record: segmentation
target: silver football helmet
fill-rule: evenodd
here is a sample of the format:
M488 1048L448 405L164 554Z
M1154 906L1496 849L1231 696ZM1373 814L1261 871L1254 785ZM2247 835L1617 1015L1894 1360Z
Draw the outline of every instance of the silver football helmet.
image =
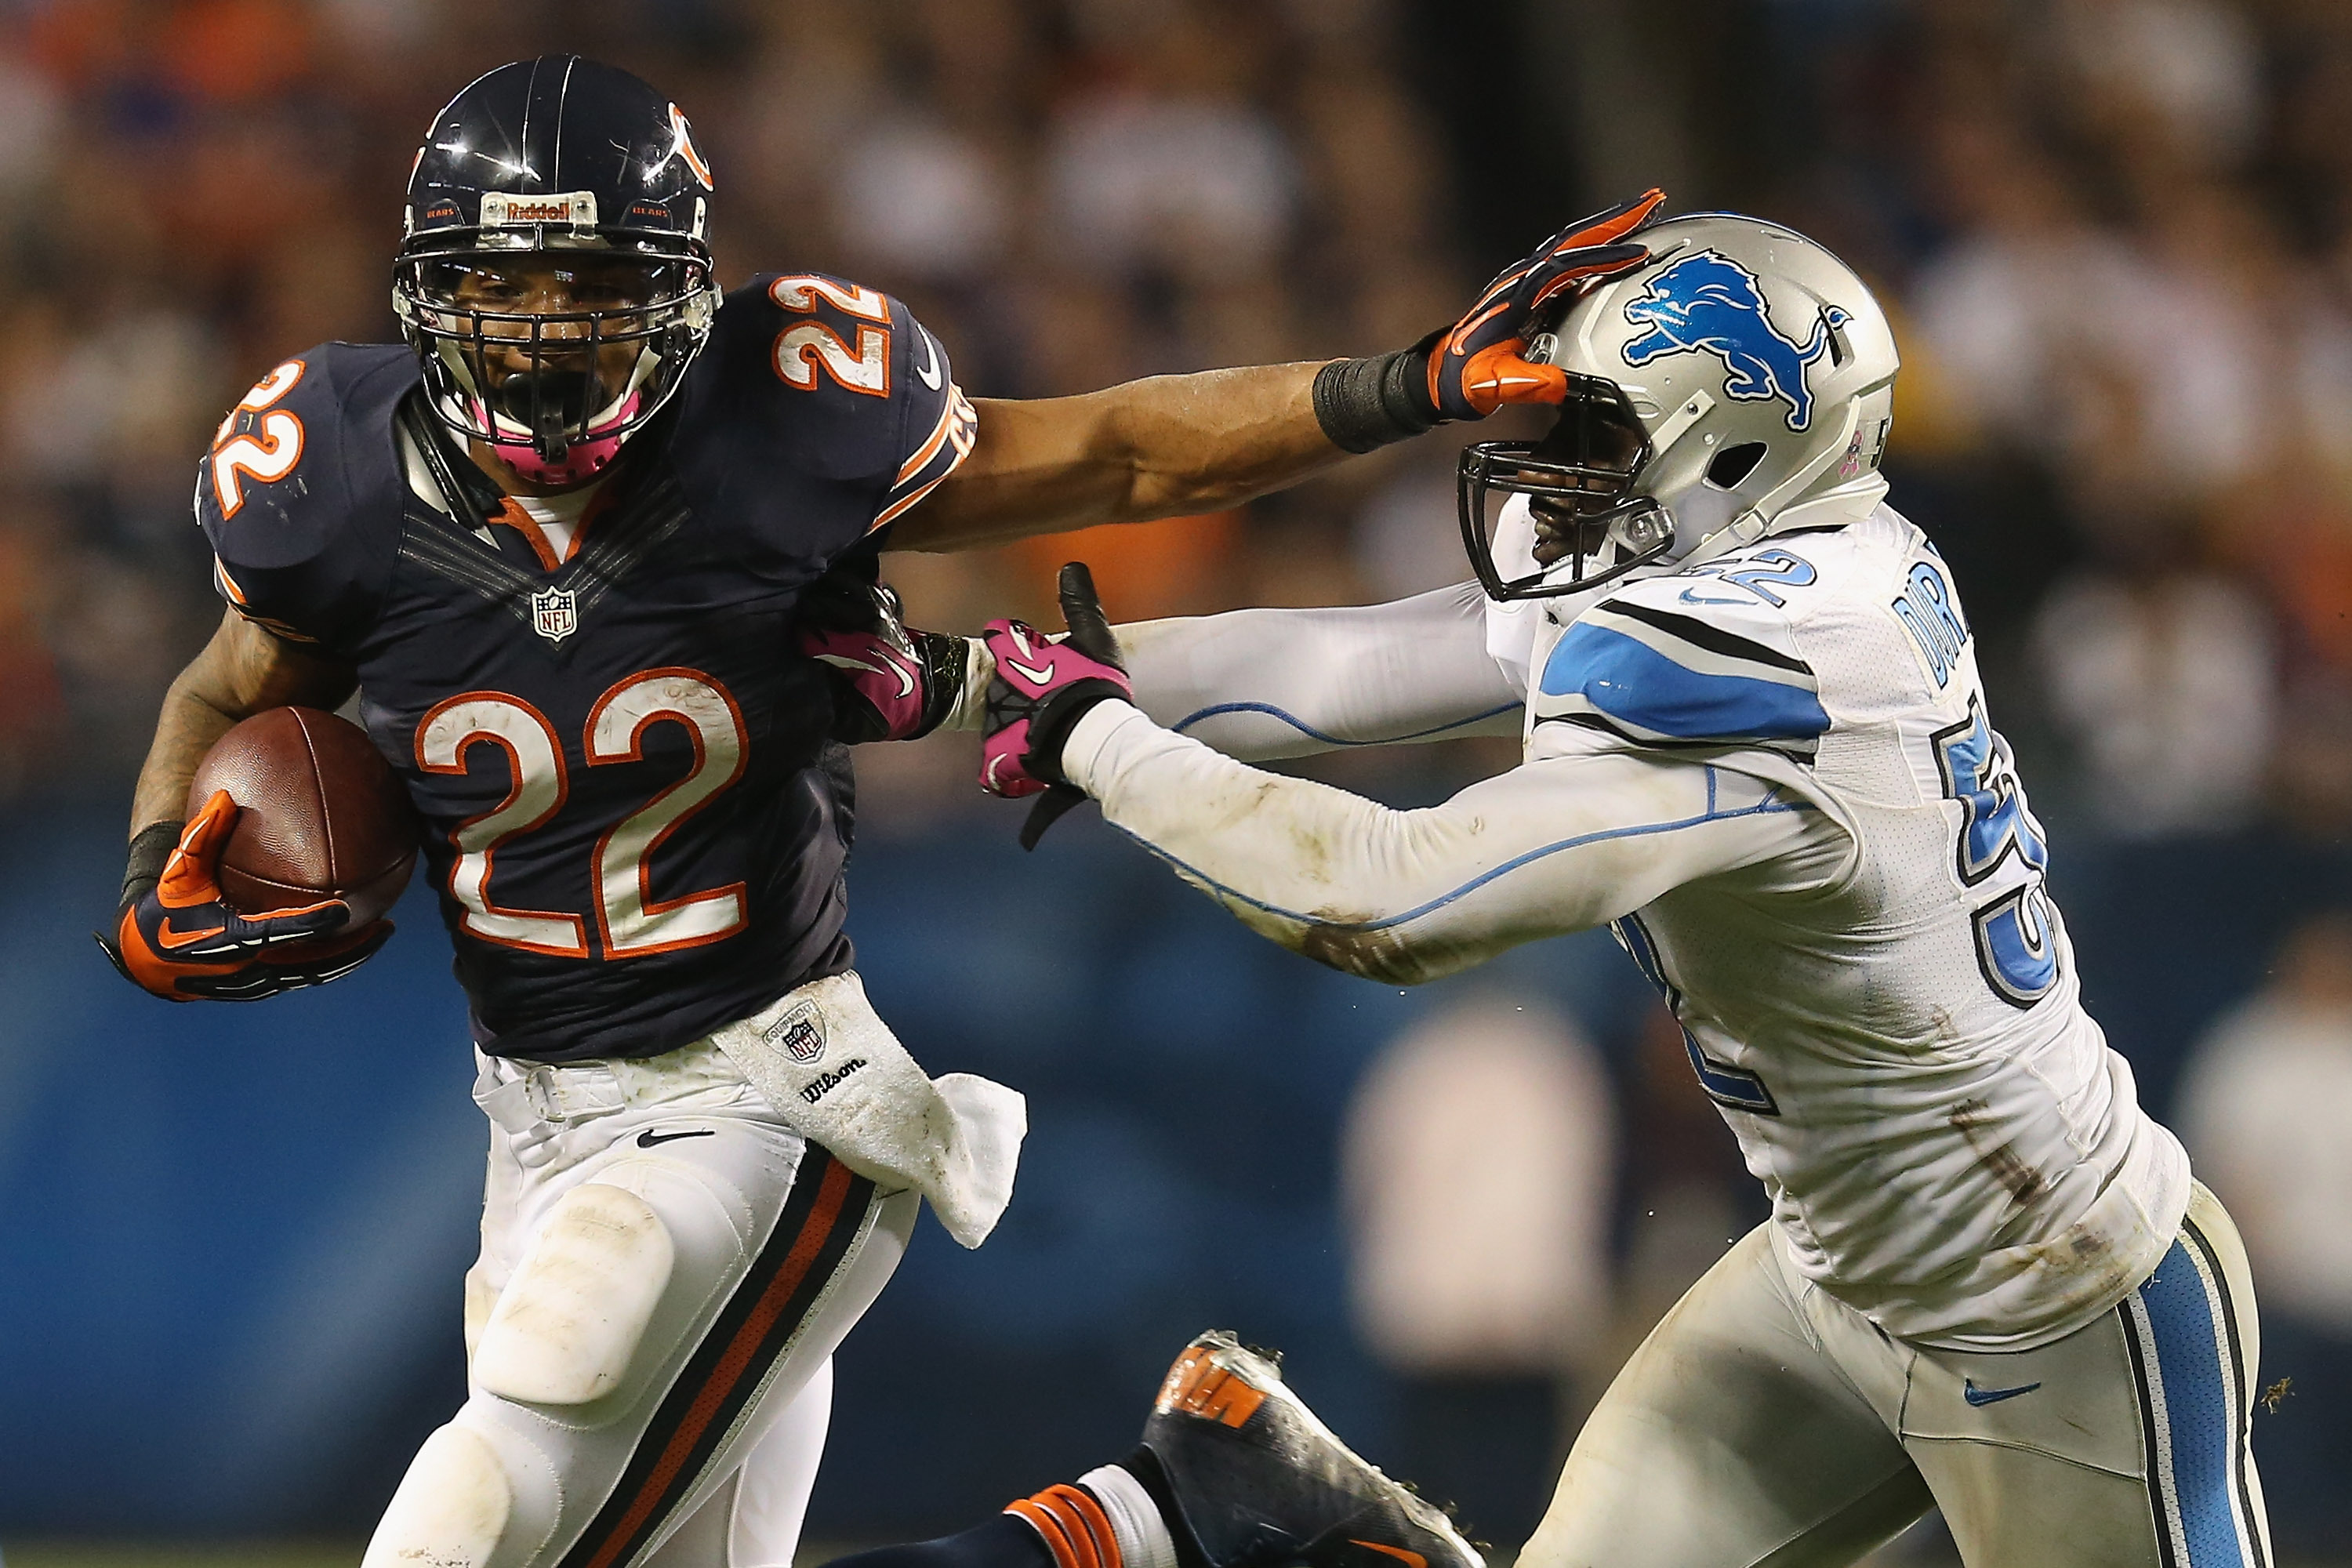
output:
M1530 342L1526 357L1564 370L1570 386L1554 429L1539 442L1478 442L1461 458L1458 506L1465 542L1482 585L1496 600L1553 597L1586 590L1652 563L1693 563L1820 515L1819 501L1874 502L1885 487L1877 473L1888 433L1897 354L1885 313L1853 272L1825 249L1785 228L1742 216L1713 214L1675 218L1640 232L1652 260L1569 301L1558 321ZM1497 563L1494 537L1502 502L1525 495L1535 534L1532 570L1508 578ZM1504 552L1528 565L1523 543Z

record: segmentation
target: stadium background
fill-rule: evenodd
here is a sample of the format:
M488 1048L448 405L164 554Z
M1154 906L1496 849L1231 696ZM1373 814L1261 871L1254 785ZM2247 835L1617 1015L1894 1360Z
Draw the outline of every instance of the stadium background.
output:
M217 616L184 496L217 413L279 358L326 337L387 338L386 268L410 148L436 105L489 64L572 47L636 69L688 107L719 181L713 237L730 281L767 268L837 270L902 294L945 339L971 393L1045 396L1153 372L1383 350L1448 317L1483 277L1570 216L1659 183L1676 211L1730 206L1793 223L1849 258L1894 310L1906 363L1889 462L1896 502L1937 537L1969 596L2001 724L2022 753L2093 1005L2162 1113L2209 1028L2263 988L2336 1030L2316 1060L2352 1063L2345 827L2352 819L2352 13L2332 0L0 0L0 1544L84 1540L359 1539L418 1437L461 1396L457 1278L472 1251L482 1137L444 940L414 891L394 945L349 983L254 1009L163 1009L115 981L84 935L112 906L127 791L163 687ZM1540 1508L1557 1420L1759 1203L1632 968L1597 936L1528 949L1478 976L1408 994L1333 974L1250 938L1088 816L1021 856L1012 810L976 795L968 736L865 753L851 920L875 998L930 1068L986 1071L1032 1098L1020 1197L996 1240L965 1255L932 1226L848 1348L811 1535L868 1542L950 1528L1124 1447L1167 1355L1205 1322L1288 1348L1298 1384L1366 1451L1455 1492L1506 1542ZM1353 1311L1339 1161L1350 1094L1397 1037L1478 997L1561 1017L1601 1068L1566 1116L1612 1149L1580 1202L1603 1216L1587 1331L1558 1389L1526 1367L1401 1366ZM948 630L1042 602L1055 563L1088 557L1118 617L1377 598L1458 578L1445 432L1236 513L967 557L893 561L919 617ZM2352 1292L2317 1281L2265 1298L2266 1378L2295 1378L2256 1436L2283 1541L2309 1554L2352 1535ZM1401 804L1433 800L1509 754L1466 744L1333 758L1314 772ZM2345 1247L2250 1184L2228 1199L2286 1279L2302 1250ZM2352 1104L2325 1070L2217 1127ZM1464 1179L1450 1199L1474 1229L1494 1184Z

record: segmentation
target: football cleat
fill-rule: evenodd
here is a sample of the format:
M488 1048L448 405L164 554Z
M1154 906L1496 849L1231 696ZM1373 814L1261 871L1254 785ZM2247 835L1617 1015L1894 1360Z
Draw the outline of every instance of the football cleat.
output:
M1143 1431L1143 1445L1158 1461L1197 1555L1212 1568L1272 1568L1293 1563L1334 1568L1484 1568L1484 1559L1443 1512L1350 1451L1283 1381L1276 1357L1246 1348L1229 1331L1213 1330L1195 1338L1171 1366Z

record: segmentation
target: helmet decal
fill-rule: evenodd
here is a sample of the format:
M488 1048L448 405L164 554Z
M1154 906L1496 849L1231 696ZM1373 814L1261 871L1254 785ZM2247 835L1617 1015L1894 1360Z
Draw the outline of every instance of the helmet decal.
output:
M674 138L670 156L681 158L705 190L716 189L710 170L693 144L690 130L683 113L674 102L668 105L668 121Z
M1828 350L1830 332L1851 320L1846 310L1825 305L1809 340L1801 345L1784 335L1771 321L1758 277L1739 263L1711 248L1682 258L1646 280L1643 295L1628 300L1622 310L1628 321L1653 329L1623 346L1622 358L1637 368L1666 354L1698 351L1715 354L1727 367L1726 395L1736 400L1757 401L1778 397L1788 402L1787 428L1802 433L1811 424L1813 396L1806 379L1810 366Z

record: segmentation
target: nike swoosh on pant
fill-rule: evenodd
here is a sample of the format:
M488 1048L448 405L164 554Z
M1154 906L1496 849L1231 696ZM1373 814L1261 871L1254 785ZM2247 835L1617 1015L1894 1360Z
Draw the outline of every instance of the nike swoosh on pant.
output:
M715 1136L715 1130L708 1129L659 1134L650 1128L639 1132L635 1142L640 1148L651 1148L664 1142L704 1136Z
M1352 1543L1399 1560L1410 1568L1427 1568L1427 1560L1423 1554L1405 1549L1370 1541L1349 1538Z
M1983 1406L2033 1392L2043 1385L2039 1382L2004 1389L1981 1389L1970 1380L1964 1380L1963 1398L1970 1406Z

